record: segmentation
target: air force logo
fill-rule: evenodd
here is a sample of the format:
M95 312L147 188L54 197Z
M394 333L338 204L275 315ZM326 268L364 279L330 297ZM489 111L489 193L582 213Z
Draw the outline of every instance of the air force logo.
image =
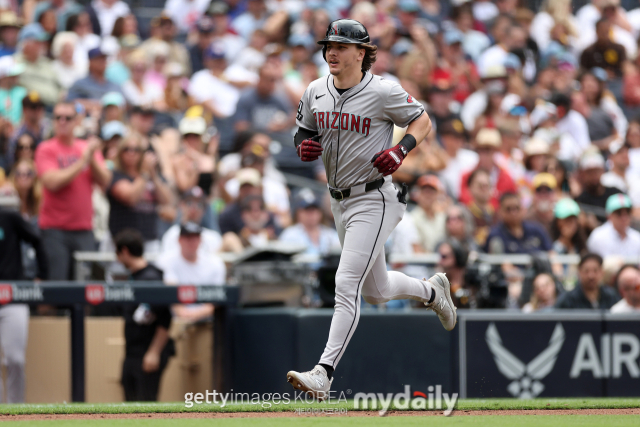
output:
M540 381L552 371L565 339L565 333L561 324L557 323L551 337L547 348L526 365L502 345L502 342L495 324L491 323L487 329L485 339L499 370L504 376L513 381L508 385L507 389L513 396L525 399L535 398L544 390L544 386Z

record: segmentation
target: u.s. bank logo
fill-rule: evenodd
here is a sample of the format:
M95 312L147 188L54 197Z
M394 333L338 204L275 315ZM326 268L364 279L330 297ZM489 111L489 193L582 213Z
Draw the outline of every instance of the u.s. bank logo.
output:
M541 381L552 371L565 339L565 333L561 324L557 323L550 339L548 347L526 365L512 353L504 347L495 324L490 322L486 332L486 342L493 356L499 371L512 382L508 385L507 389L513 396L525 399L533 398L537 396L545 389Z

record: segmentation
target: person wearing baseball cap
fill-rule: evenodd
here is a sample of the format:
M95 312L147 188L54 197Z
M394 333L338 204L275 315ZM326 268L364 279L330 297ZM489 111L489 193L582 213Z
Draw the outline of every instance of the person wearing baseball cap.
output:
M492 177L492 194L491 205L497 210L500 204L500 197L507 192L517 192L515 184L508 172L496 164L494 158L494 154L502 147L502 141L500 133L497 129L489 128L483 128L478 131L475 139L475 143L478 156L478 162L476 168L482 169L488 172ZM468 172L462 176L460 194L459 200L467 206L471 200L468 187L468 178L471 172Z
M608 220L602 225L593 230L587 242L587 246L590 251L598 254L603 257L614 255L626 257L640 257L640 232L637 231L630 227L631 223L631 213L633 206L630 198L625 193L619 193L608 197L605 209L607 214Z
M531 204L527 213L526 220L535 221L544 226L547 232L551 233L552 226L554 219L554 206L556 199L557 180L551 173L542 172L537 174L533 177L532 184L534 192Z
M67 97L67 101L77 101L85 105L85 107L92 106L101 106L100 100L110 92L114 92L122 94L122 89L118 85L107 80L105 74L107 63L107 55L99 46L88 51L89 67L87 76L76 81L69 90Z
M53 62L44 55L44 42L50 37L39 23L32 23L25 26L21 29L18 37L21 51L15 54L16 62L24 65L24 70L19 79L19 84L24 87L29 91L34 91L38 92L45 105L52 105L59 100L60 94L62 88L57 79Z
M582 208L588 216L595 215L595 217L600 223L604 223L607 219L607 214L604 212L607 201L609 197L620 192L617 188L604 186L600 180L605 170L605 161L597 148L591 146L583 155L579 163L578 179L583 191L575 200L582 206Z
M179 124L179 130L182 136L182 142L180 151L173 160L174 175L176 178L176 185L180 191L184 191L197 185L204 191L206 197L210 196L214 178L215 162L211 154L207 152L207 149L216 147L209 147L203 138L207 129L207 125L206 121L203 117L197 116L195 117L184 117Z
M196 27L197 31L197 42L188 49L192 71L194 73L204 69L204 53L213 42L214 36L214 30L215 30L212 17L204 16L198 20Z
M294 224L286 228L279 237L280 241L307 247L305 254L321 256L329 253L335 250L340 250L340 243L337 232L333 229L323 224L323 213L320 199L308 188L302 188L294 198ZM321 263L311 264L312 269L315 266L319 267Z
M104 122L117 121L121 121L123 117L125 106L126 108L126 101L122 93L118 92L107 92L101 99L101 104L103 108L103 118Z
M410 214L418 234L418 244L427 252L433 252L437 244L445 239L445 232L446 216L438 199L442 193L443 187L439 179L435 175L427 174L419 177L416 181L411 192L411 198L417 203L417 207L412 210Z
M554 223L553 221L551 236L554 241L553 246L553 250L558 254L581 254L586 252L586 233L578 218L581 212L579 205L571 198L566 197L558 200L554 208ZM569 266L565 266L565 272L570 269Z

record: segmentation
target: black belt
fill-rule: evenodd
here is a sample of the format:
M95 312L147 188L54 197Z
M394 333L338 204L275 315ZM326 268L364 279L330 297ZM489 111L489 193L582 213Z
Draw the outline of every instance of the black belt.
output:
M346 189L342 190L337 190L329 188L329 190L331 197L339 201L349 197L351 193L351 188ZM378 189L382 187L384 183L384 178L380 178L376 180L365 184L365 192L367 192Z

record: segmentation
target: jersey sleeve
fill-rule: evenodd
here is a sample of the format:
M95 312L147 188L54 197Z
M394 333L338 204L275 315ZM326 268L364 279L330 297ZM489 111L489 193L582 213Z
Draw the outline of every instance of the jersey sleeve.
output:
M385 119L392 121L397 127L405 127L422 115L425 111L423 105L410 95L398 84L393 83L385 101L384 114Z
M310 88L307 88L300 101L298 107L296 117L296 125L302 128L310 130L317 130L317 124L312 112L311 109L310 101L312 97L310 94Z

